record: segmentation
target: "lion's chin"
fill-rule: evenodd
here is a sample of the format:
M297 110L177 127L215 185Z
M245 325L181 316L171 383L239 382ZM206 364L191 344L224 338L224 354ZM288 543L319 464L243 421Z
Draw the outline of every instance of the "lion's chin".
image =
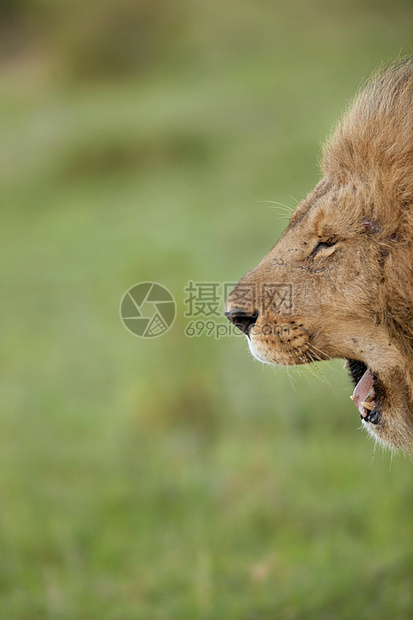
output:
M263 363L270 365L276 365L276 362L270 360L266 358L261 354L257 351L257 348L250 337L247 338L250 351L254 358Z

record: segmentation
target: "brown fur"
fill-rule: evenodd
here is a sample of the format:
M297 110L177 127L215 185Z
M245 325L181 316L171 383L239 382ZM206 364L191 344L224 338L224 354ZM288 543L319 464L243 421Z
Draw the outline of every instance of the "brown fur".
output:
M294 211L289 226L275 246L252 271L245 275L228 297L226 310L252 312L258 309L258 317L249 335L250 349L259 360L274 364L298 364L333 358L359 360L375 374L381 394L380 419L378 424L362 423L380 443L409 451L413 448L413 136L413 60L402 60L376 75L356 99L325 147L322 166L323 179ZM283 287L291 292L291 303L267 303Z

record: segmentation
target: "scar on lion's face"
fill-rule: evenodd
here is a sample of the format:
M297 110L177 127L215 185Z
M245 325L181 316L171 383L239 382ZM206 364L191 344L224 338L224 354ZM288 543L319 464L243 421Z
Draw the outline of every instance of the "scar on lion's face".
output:
M345 358L355 387L351 397L359 412L363 427L381 444L411 452L413 448L413 59L399 61L374 77L356 99L324 149L321 180L315 188L296 208L282 237L260 263L243 277L231 292L226 302L226 315L247 337L252 354L260 361L270 364L295 365L336 358Z

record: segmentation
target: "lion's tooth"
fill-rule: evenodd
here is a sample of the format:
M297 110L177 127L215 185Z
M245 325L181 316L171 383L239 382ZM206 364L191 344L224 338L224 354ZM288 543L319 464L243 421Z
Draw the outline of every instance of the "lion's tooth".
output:
M353 402L354 400L354 396L352 395L350 395L350 398Z
M375 405L372 402L366 401L362 402L361 405L367 409L371 410L370 411L374 409Z

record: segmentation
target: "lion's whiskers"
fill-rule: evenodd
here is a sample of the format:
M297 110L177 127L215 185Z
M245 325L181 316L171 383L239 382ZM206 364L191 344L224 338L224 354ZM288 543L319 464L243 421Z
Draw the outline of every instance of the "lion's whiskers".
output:
M280 208L280 207L284 208L289 211L288 212L292 213L294 209L294 208L284 204L276 201L267 200L263 201L258 201L261 203L265 203L277 206L273 207L272 208ZM269 207L267 208L271 208L272 207Z
M329 355L324 352L315 345L313 343L309 343L311 344L309 345L312 350L312 352L316 354L319 359L317 360L319 361L332 360L333 358Z

